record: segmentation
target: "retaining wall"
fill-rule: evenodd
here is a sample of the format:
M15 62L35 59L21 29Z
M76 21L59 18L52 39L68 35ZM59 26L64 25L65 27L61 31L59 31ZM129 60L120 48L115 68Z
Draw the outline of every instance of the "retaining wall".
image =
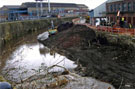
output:
M27 34L32 33L30 32L37 31L43 29L47 29L50 25L51 27L51 20L55 21L54 22L54 24L55 26L65 21L72 21L73 18L76 18L74 17L71 17L67 18L60 18L62 19L55 18L51 18L39 20L35 20L19 21L11 22L1 23L0 26L0 56L1 54L5 44L9 43L8 42L18 38L26 35Z

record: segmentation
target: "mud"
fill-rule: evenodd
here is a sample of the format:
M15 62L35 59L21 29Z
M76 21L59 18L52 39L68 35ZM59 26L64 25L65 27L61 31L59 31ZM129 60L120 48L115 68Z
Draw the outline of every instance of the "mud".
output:
M90 77L82 77L74 73L71 73L63 75L59 74L61 75L57 74L49 74L45 76L40 76L42 75L35 76L38 78L32 78L33 81L28 81L21 84L16 85L16 89L116 89L113 86L104 82L98 81Z
M59 53L64 55L68 58L72 60L77 62L80 66L76 69L80 75L85 76L89 76L98 79L102 81L107 82L115 86L116 89L135 89L135 51L134 42L132 42L129 40L127 41L128 38L124 37L126 36L119 36L111 33L109 37L107 32L107 36L106 33L102 34L99 32L95 32L94 30L87 27L83 25L75 25L68 29L69 30L62 31L52 36L48 39L44 41L39 41L50 48L57 50Z

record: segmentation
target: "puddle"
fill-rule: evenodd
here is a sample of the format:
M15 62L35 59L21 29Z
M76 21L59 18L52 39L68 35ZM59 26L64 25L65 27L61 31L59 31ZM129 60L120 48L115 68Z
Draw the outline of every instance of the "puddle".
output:
M16 49L9 57L7 60L6 65L3 70L3 74L6 75L7 78L12 81L17 81L21 79L23 79L35 74L36 73L42 72L40 71L43 70L44 70L49 67L56 64L64 67L68 69L73 69L77 67L77 65L72 61L68 59L64 56L61 55L57 53L55 53L46 47L45 48L42 44L38 43L33 43L35 44L31 43L33 44L26 44L22 45L17 48ZM60 71L64 70L62 68L54 67L54 68L49 71Z

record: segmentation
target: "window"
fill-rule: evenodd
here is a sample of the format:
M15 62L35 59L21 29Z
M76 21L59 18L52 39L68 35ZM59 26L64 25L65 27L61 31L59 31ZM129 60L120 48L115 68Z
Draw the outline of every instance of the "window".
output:
M121 9L121 5L119 4L117 4L117 11L120 11Z
M120 4L120 11L122 11L122 4Z
M131 8L131 3L128 3L128 11L131 11L132 7Z
M110 12L110 7L111 6L107 5L107 12Z
M134 12L135 10L135 1L133 4Z
M124 2L123 11L127 11L127 4L125 3Z
M116 9L116 6L118 5L114 4L114 12L118 11Z
M114 11L113 10L112 5L110 5L110 12Z
M111 12L110 5L108 5L108 12Z
M124 3L122 3L122 11L124 11Z

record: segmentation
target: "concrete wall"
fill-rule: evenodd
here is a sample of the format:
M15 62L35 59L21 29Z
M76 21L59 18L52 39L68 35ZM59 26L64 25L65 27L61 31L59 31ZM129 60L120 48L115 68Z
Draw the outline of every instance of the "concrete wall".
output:
M4 45L13 40L26 35L27 34L33 31L37 31L43 29L47 29L49 25L50 27L51 25L50 21L51 22L52 19L54 22L55 26L65 21L70 21L75 17L70 18L72 17L68 18L64 18L58 19L54 18L50 19L39 20L25 21L18 21L14 22L2 23L0 25L0 56L4 47Z

